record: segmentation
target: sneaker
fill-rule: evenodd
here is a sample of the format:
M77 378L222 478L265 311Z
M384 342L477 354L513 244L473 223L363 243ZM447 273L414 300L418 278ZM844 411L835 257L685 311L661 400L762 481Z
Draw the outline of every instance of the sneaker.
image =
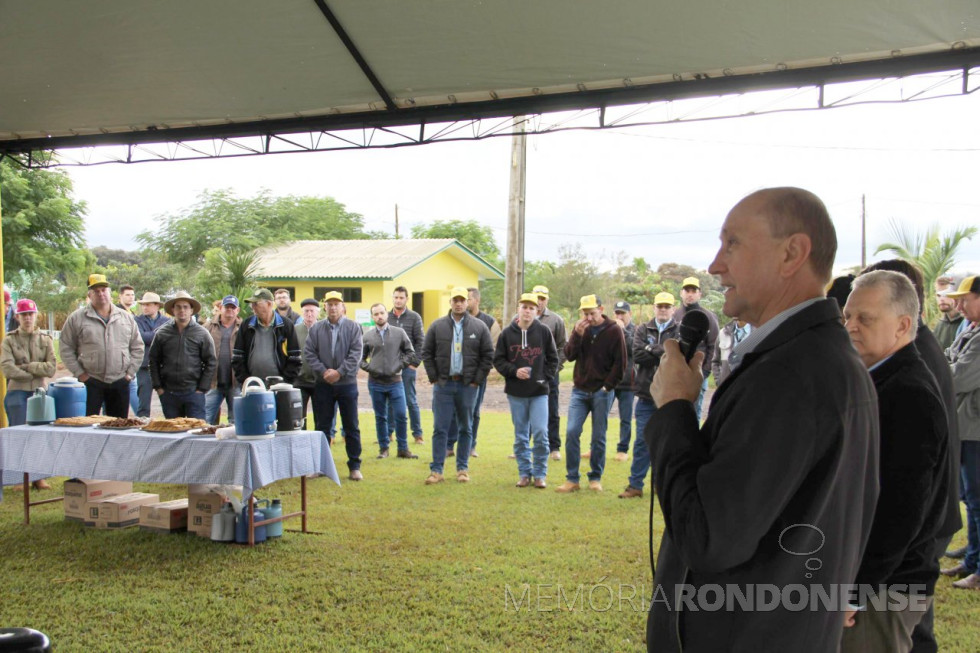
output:
M381 449L379 454L376 459L384 459L389 457L389 448L385 448Z
M627 487L623 492L618 495L618 498L639 498L643 496L643 492L642 489L638 489L631 486L627 486Z
M507 458L513 460L516 459L516 454L509 454Z
M411 459L418 459L419 456L407 449L403 450L398 450L397 455L398 458Z
M40 479L32 482L32 487L37 490L47 490L52 488L44 479Z
M522 488L528 487L531 483L530 477L526 476L521 476L515 487Z
M424 444L424 438L420 436L416 436L415 439L415 444L419 445Z
M584 451L586 452L582 452L580 457L583 459L590 459L591 457L591 451Z
M966 577L953 583L952 586L959 589L980 590L980 575L973 573Z
M552 452L551 453L550 455L552 460L556 460L557 461L561 460L561 456L560 451L557 450Z
M628 453L624 452L617 452L617 453L614 458L616 462L624 462L628 460Z
M535 489L545 489L547 486L546 482L544 478L535 478L533 482Z
M445 480L442 473L431 472L429 476L425 481L425 485L432 485L436 484L441 483Z
M446 458L453 457L456 455L452 449L448 449L446 453Z
M470 477L466 471L461 471L457 473L457 482L462 483L467 483L470 481Z
M952 549L945 552L945 557L953 559L961 559L965 557L967 546L962 547L957 549Z
M948 577L965 578L971 574L971 570L962 563L960 563L951 568L943 569L939 572L943 575Z
M565 481L560 487L556 488L556 493L569 493L576 492L580 490L580 484L575 482Z
M602 492L603 488L600 482L595 480L589 482L589 489L596 492Z
M350 471L349 480L354 481L359 481L363 480L363 475L359 469L355 469Z
M478 458L479 456L479 454L475 451L471 451L470 453L470 457L474 458Z

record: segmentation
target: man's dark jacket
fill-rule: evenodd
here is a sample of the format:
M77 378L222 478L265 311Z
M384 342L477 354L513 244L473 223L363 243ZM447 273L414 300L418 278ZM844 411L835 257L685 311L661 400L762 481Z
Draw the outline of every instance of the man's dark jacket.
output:
M144 356L141 365L141 369L148 369L149 365L149 352L156 331L171 320L161 312L158 312L156 319L152 319L147 315L141 315L134 317L144 344Z
M634 367L634 354L632 345L637 328L636 323L631 322L623 328L627 356L624 375L616 389L621 390L636 391L636 375Z
M653 475L666 527L659 550L655 588L647 628L648 651L838 651L844 612L823 609L791 611L779 602L774 610L710 610L692 611L675 599L683 584L695 591L706 585L737 585L744 593L760 586L819 585L828 591L853 582L870 529L878 492L878 426L876 398L872 382L845 332L836 300L820 300L792 316L769 334L716 391L707 420L700 430L692 402L676 399L657 409L644 432L656 469Z
M934 378L920 357L913 343L909 343L870 372L878 396L880 439L879 494L870 535L856 580L856 584L873 586L901 584L920 586L928 594L932 594L939 571L938 561L933 556L935 548L934 540L944 521L949 472L947 452L948 442L948 418Z
M388 324L396 326L406 331L416 353L420 352L424 343L425 333L421 316L416 312L410 309L406 308L399 317L392 310L388 312Z
M678 326L672 319L668 321L662 333L657 327L656 317L649 322L638 326L634 334L634 338L630 344L633 352L636 371L636 392L637 396L652 402L652 398L650 394L650 386L664 352L663 343L669 339L677 339Z
M295 332L294 325L285 320L275 311L273 315L272 327L274 331L275 343L275 351L279 372L286 383L292 383L298 375L302 362L302 355ZM243 383L250 375L248 371L248 359L251 353L257 322L257 316L253 315L243 321L238 331L232 352L232 368L236 383Z
M492 365L493 351L489 330L482 321L466 313L462 319L462 354L463 358L462 381L468 384L481 385L486 378ZM421 358L430 382L434 384L449 380L454 331L454 321L451 314L435 320L426 333L421 353Z
M173 319L156 330L150 347L149 358L149 366L153 389L162 389L170 393L183 394L197 391L206 393L211 387L212 381L217 369L217 360L211 335L204 327L192 321L186 326L183 332L179 331Z
M517 397L529 397L549 395L549 382L557 373L559 359L551 330L535 318L526 331L521 329L517 322L512 322L501 332L496 345L492 366L505 378L505 394ZM530 379L517 379L517 369L531 367Z
M914 342L921 358L937 382L939 393L947 412L949 437L947 450L948 466L950 472L944 522L937 536L939 539L952 537L963 526L960 510L960 452L959 423L957 414L956 399L951 369L938 340L925 324L920 321L916 337Z
M587 392L596 392L601 389L614 390L623 377L627 358L625 340L621 327L613 320L603 315L603 321L596 332L591 326L587 326L582 336L573 329L565 347L566 360L575 362L573 379L575 388Z

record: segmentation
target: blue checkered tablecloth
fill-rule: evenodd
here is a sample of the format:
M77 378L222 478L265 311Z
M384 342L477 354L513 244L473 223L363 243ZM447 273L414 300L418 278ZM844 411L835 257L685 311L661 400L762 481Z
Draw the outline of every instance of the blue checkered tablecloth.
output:
M243 496L278 480L316 473L324 474L339 485L340 481L325 434L315 431L297 431L281 432L271 439L250 441L218 440L211 436L151 433L135 429L116 431L87 427L72 428L48 425L44 426L19 426L0 429L0 467L3 485L22 483L24 472L41 476L65 476L83 478L175 484L205 483L243 486Z

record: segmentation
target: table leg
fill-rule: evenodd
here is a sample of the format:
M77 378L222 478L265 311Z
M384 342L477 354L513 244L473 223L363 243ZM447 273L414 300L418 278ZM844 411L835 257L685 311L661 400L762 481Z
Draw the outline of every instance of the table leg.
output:
M302 524L301 529L303 533L307 533L307 479L305 475L301 477L301 510L302 514L301 521Z
M30 505L31 507L30 496L31 484L29 478L29 474L25 472L23 476L24 502L24 521L25 525L29 525L30 521Z
M248 496L248 544L251 548L255 543L255 527L254 506L253 495Z

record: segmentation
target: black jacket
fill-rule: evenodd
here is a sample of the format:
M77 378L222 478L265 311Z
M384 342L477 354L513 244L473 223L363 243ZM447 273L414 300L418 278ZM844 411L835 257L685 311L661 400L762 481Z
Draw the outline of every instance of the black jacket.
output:
M425 333L421 316L416 312L410 309L406 308L400 317L395 315L394 311L388 311L388 324L396 326L406 331L416 353L420 352L424 343Z
M665 525L656 571L656 582L647 629L648 651L838 651L845 613L831 609L790 611L779 601L773 610L720 609L692 611L676 598L685 586L696 591L707 585L734 585L753 596L759 586L818 585L831 592L833 584L853 584L871 527L878 491L879 440L876 397L872 382L843 327L837 302L823 299L792 316L767 336L715 392L707 419L701 429L691 401L676 400L657 408L644 432L656 469L653 475ZM807 568L803 566L812 557L819 558Z
M535 319L526 331L522 330L517 322L511 322L501 333L498 339L493 360L493 366L505 379L505 393L517 397L529 397L549 395L549 381L557 374L558 362L558 355L551 330ZM517 379L518 368L532 367L530 379Z
M914 344L926 366L933 375L937 383L940 397L943 401L947 412L949 437L947 450L948 466L950 473L944 523L938 534L940 538L953 536L963 526L960 510L960 444L956 399L951 368L935 335L920 321Z
M211 388L212 381L217 369L217 360L211 335L204 327L191 320L183 332L179 331L173 319L156 330L149 349L149 367L153 388L179 394L197 391L206 392Z
M463 362L462 375L464 383L479 385L486 379L492 365L493 353L489 330L483 322L467 313L463 317L463 339L462 348ZM434 384L448 380L450 376L451 355L453 345L454 321L450 314L434 321L425 336L421 354L421 358L430 382Z
M652 402L649 388L664 352L663 342L670 339L677 339L678 326L673 320L669 320L662 333L658 330L655 318L649 322L637 326L633 339L630 345L633 355L636 373L636 392L637 396Z
M591 326L587 327L583 335L579 335L573 328L565 348L566 361L575 362L573 378L575 388L587 392L596 392L602 389L610 391L615 389L623 377L627 358L625 341L622 328L613 320L603 315L603 321L594 334Z
M859 585L901 584L922 586L928 594L932 594L939 571L938 561L934 556L934 540L944 521L949 475L947 452L948 444L948 418L934 378L920 357L914 344L909 343L870 373L878 396L880 435L880 491L871 532L856 580Z
M634 353L632 347L633 340L637 329L637 323L631 322L623 328L625 345L626 345L626 369L623 378L616 388L618 390L636 390L636 376L634 366Z
M280 374L286 383L293 383L297 376L302 364L302 355L295 332L294 325L284 319L275 311L273 323L276 346L275 352ZM232 365L235 381L242 384L250 375L248 371L248 359L251 352L258 317L252 315L242 323L238 331L232 352Z

